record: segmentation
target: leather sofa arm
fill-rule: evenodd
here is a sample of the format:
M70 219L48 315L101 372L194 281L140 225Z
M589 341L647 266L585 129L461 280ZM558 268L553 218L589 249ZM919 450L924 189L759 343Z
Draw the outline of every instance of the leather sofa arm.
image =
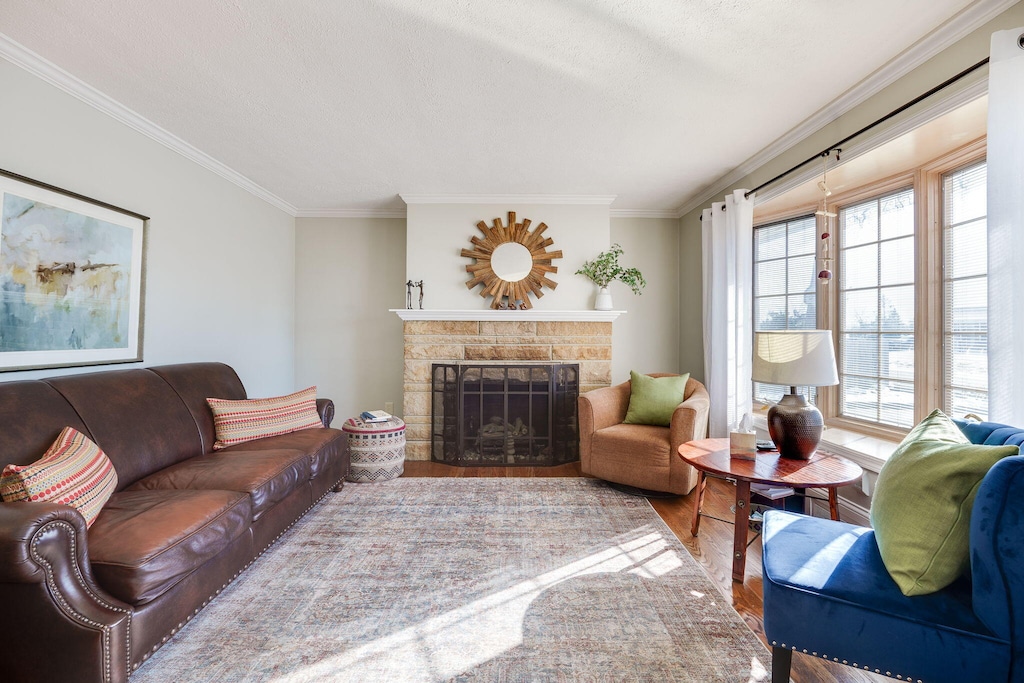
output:
M0 583L39 583L45 580L45 572L33 557L32 545L38 533L49 524L59 521L66 523L77 537L84 538L87 532L84 518L68 506L49 503L19 503L0 503ZM76 558L67 558L68 562L84 560L84 556Z
M4 619L0 621L0 639L11 652L18 652L21 656L8 658L5 663L5 680L85 680L115 683L127 681L129 672L131 607L106 594L95 582L88 560L86 523L80 513L65 505L17 502L0 504L0 604L4 605ZM54 656L62 652L91 653L87 658Z
M325 427L330 427L335 415L335 407L333 402L331 399L321 398L316 398L316 404L317 410Z

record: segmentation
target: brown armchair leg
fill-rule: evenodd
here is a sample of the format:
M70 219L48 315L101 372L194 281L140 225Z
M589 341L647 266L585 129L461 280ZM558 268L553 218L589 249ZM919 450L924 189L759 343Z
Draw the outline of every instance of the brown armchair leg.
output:
M782 647L772 646L772 683L789 683L792 657L792 650Z

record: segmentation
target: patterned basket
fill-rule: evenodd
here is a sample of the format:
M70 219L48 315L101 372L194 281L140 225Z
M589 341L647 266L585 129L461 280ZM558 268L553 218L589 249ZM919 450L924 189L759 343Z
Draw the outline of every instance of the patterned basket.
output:
M350 450L351 464L346 480L355 483L370 483L386 481L400 476L404 472L405 450L405 422L395 416L385 422L368 423L357 417L347 419L341 428L347 435Z

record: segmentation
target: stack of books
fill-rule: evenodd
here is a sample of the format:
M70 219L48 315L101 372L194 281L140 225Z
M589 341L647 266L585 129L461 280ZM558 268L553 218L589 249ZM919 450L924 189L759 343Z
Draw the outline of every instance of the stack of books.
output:
M781 499L794 494L795 490L791 487L753 483L751 486L751 492L771 500Z
M370 423L386 422L392 418L392 415L382 410L376 410L372 411L365 411L361 413L360 418L363 422Z

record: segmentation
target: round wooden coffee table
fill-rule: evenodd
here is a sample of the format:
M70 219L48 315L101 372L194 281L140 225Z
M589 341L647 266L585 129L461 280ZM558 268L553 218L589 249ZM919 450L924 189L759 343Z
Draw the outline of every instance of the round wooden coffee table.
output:
M695 468L698 474L691 529L692 536L698 534L707 475L735 481L736 491L733 570L732 579L741 583L744 579L750 499L750 487L752 483L792 487L797 489L822 488L827 490L831 519L839 520L837 488L860 480L863 473L858 465L842 457L819 450L807 460L781 458L777 451L758 452L753 460L732 457L729 438L715 438L686 442L679 447L679 456Z

